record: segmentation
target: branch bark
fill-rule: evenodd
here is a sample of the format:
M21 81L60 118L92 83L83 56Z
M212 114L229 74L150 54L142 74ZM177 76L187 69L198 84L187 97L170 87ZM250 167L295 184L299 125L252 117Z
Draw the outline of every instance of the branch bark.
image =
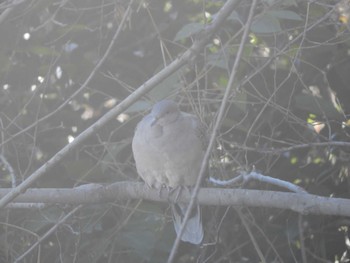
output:
M196 202L202 205L239 206L258 207L285 209L291 210L303 214L316 214L323 215L350 216L350 199L323 197L305 193L295 193L270 191L239 189L207 188L200 188ZM144 183L132 182L119 182L106 186L95 184L90 184L71 189L58 188L30 189L25 193L17 197L13 202L27 203L66 204L91 204L113 202L117 200L136 199L142 199L161 202L175 202L175 200L181 202L189 202L192 194L187 191L182 191L179 197L175 195L165 189L161 191L147 187ZM12 189L0 189L0 197L6 195Z
M136 90L103 116L87 129L80 134L74 141L63 148L59 151L49 160L19 185L11 190L11 191L0 199L0 208L4 207L16 197L27 190L32 184L42 176L72 150L79 145L90 136L96 133L96 131L112 120L116 116L123 112L134 103L143 95L150 91L174 72L193 60L202 50L212 37L214 33L218 30L226 18L240 1L241 0L229 0L224 6L210 25L206 29L201 32L200 36L186 52L170 64L148 80Z

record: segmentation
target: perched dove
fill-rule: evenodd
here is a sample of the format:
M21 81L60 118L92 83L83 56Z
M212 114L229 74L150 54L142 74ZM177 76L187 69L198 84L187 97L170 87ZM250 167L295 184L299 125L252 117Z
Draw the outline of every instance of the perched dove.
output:
M175 188L183 186L194 186L198 176L205 151L206 139L205 132L201 123L197 117L180 111L176 103L169 100L164 100L155 104L150 114L144 117L137 126L132 143L132 148L137 170L142 179L151 187L160 188L164 186L168 188ZM203 229L201 221L200 207L193 208L192 215L187 223L181 240L195 244L200 244L203 238ZM181 226L188 204L182 203L178 203L172 206L174 225L177 234L179 233Z

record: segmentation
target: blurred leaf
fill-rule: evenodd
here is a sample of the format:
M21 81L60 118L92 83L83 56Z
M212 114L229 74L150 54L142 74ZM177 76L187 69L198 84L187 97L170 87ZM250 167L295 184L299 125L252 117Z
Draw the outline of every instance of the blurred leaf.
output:
M296 0L282 0L284 6L288 6L286 7L292 6L297 7L298 6L298 2L297 4Z
M316 18L322 17L326 13L326 9L319 5L310 5L310 9L308 13L309 14L309 18L313 19Z
M164 241L164 230L167 225L163 210L159 204L148 202L143 202L138 208L139 212L135 212L124 228L120 236L118 236L118 241L128 248L133 248L136 254L145 260L150 260L155 253L164 252L168 253L171 247L171 243L173 240L175 233L173 230L173 236L167 234Z
M320 117L324 116L330 119L334 119L341 120L343 119L341 114L337 111L331 102L322 98L319 98L314 96L310 94L303 94L305 93L296 95L295 100L296 104L294 105L299 109L301 109L306 111L309 113L313 113Z
M284 5L282 6L296 6L298 5L296 1L297 0L280 0L282 1L277 1L282 4ZM272 6L275 4L276 4L276 0L264 0L261 2L263 2L267 5Z
M282 31L279 20L275 17L271 15L267 14L265 14L261 16L256 20L252 23L251 27L251 31L255 33L275 33L280 32Z
M66 34L70 32L77 33L77 32L86 31L88 32L89 30L90 29L86 26L88 25L75 23L64 27L60 27L58 33L61 34Z
M228 17L227 19L230 20L241 22L242 22L241 18L240 17L236 11L233 11Z
M247 110L248 103L247 102L247 93L244 91L240 91L242 92L237 92L237 93L234 99L233 104L243 112L246 112Z
M174 41L177 41L186 38L195 34L204 29L205 25L200 23L189 23L191 24L187 24L178 31L174 39Z
M292 20L301 21L303 20L301 16L296 13L292 11L286 10L276 10L267 12L269 14L277 18L284 19Z
M61 54L54 49L43 46L33 46L28 50L34 54L38 55L39 56L58 56Z

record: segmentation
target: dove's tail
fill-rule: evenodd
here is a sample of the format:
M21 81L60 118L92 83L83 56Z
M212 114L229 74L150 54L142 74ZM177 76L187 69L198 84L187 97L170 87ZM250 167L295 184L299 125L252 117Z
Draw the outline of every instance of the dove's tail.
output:
M199 244L202 242L204 233L201 218L201 211L199 205L193 208L191 215L189 219L186 224L185 228L181 237L181 240L187 242L194 244ZM189 204L182 203L178 203L173 205L172 206L173 217L175 232L176 230L177 236L180 232L181 227L188 205Z

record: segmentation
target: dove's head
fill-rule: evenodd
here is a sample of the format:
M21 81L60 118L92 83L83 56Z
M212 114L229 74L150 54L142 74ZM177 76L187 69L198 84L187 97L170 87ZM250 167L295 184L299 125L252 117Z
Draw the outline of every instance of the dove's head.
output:
M170 100L163 100L155 104L151 112L151 115L153 119L151 123L151 126L158 124L162 126L172 123L177 120L180 115L180 111L177 104L174 102Z

